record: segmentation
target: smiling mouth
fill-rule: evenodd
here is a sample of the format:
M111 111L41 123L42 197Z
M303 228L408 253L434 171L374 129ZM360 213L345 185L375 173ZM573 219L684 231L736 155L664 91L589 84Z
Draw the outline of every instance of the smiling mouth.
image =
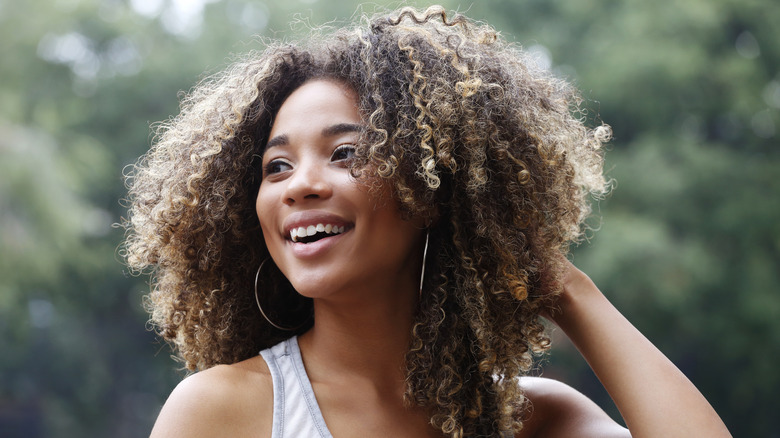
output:
M338 226L330 224L319 224L315 225L311 225L307 227L298 227L290 230L290 240L296 243L309 243L317 241L324 238L333 236L344 233L346 229L345 226Z

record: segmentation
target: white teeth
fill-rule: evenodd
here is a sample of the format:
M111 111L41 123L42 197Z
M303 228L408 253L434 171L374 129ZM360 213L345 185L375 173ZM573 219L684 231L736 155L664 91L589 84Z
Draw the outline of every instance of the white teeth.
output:
M345 231L345 226L337 226L330 224L321 224L311 225L305 228L304 227L292 228L290 231L290 237L293 242L298 242L300 238L312 236L319 232L324 232L330 234L339 234Z

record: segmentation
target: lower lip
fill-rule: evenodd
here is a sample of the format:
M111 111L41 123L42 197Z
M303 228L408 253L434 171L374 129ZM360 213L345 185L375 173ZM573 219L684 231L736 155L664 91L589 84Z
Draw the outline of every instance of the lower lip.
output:
M313 258L321 255L326 252L349 232L348 230L347 232L323 238L314 242L308 243L301 243L288 241L288 244L291 245L292 251L295 256L299 258Z

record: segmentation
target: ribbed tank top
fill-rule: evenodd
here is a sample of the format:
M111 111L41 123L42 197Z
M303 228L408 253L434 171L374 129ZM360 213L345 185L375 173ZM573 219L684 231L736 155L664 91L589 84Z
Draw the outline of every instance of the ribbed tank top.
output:
M272 438L313 437L332 438L316 400L311 383L304 368L298 343L296 337L292 337L268 349L261 351L261 355L268 365L272 377L273 389L273 421Z

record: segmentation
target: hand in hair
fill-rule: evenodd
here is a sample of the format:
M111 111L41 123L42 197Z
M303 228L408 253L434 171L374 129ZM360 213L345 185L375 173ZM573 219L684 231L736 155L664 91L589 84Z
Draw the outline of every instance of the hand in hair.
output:
M557 298L554 310L549 313L549 318L566 333L596 374L615 403L634 437L651 436L691 436L725 437L731 436L722 421L704 397L678 368L628 321L606 298L588 276L566 259L562 280L562 291Z

